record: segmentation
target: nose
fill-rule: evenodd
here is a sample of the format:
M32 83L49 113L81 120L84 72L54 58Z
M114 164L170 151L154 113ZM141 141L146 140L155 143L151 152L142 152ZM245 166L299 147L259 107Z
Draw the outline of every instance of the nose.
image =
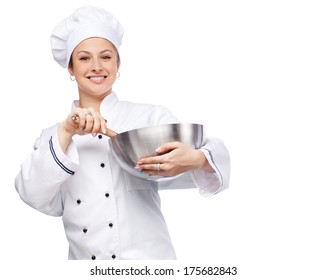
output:
M96 59L94 59L92 65L92 71L95 72L99 72L103 69L102 68L100 60Z

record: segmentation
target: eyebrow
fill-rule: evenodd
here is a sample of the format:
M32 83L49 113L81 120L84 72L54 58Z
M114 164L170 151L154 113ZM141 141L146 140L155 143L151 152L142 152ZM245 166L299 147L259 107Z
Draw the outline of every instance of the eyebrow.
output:
M113 53L113 51L108 49L106 49L100 52L100 54L101 54L105 52L109 52ZM84 53L91 54L91 52L82 50L78 52L77 55L83 52Z

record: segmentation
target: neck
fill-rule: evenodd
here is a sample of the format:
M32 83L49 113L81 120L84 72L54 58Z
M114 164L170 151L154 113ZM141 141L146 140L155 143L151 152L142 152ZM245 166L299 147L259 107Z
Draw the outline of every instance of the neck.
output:
M110 94L111 94L112 91L111 90L107 92L97 96L79 93L79 106L82 108L88 108L90 107L94 109L95 111L100 112L100 106L104 98Z

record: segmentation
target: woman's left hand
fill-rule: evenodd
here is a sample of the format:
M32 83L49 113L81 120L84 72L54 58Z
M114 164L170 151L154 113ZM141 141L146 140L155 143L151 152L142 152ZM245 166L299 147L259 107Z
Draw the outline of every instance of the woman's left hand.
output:
M169 176L174 176L185 172L190 170L197 169L204 169L208 163L204 154L199 150L194 149L182 143L178 142L172 142L161 145L156 151L157 155L155 156L147 157L139 159L138 164L134 167L140 171L150 175Z

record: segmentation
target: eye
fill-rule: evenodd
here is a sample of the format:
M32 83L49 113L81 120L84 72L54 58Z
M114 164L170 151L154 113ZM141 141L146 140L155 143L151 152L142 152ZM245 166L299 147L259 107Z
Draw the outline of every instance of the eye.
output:
M85 61L89 60L89 57L85 56L82 56L78 59L81 61Z
M107 55L103 55L102 58L104 60L110 60L111 58L111 56Z

